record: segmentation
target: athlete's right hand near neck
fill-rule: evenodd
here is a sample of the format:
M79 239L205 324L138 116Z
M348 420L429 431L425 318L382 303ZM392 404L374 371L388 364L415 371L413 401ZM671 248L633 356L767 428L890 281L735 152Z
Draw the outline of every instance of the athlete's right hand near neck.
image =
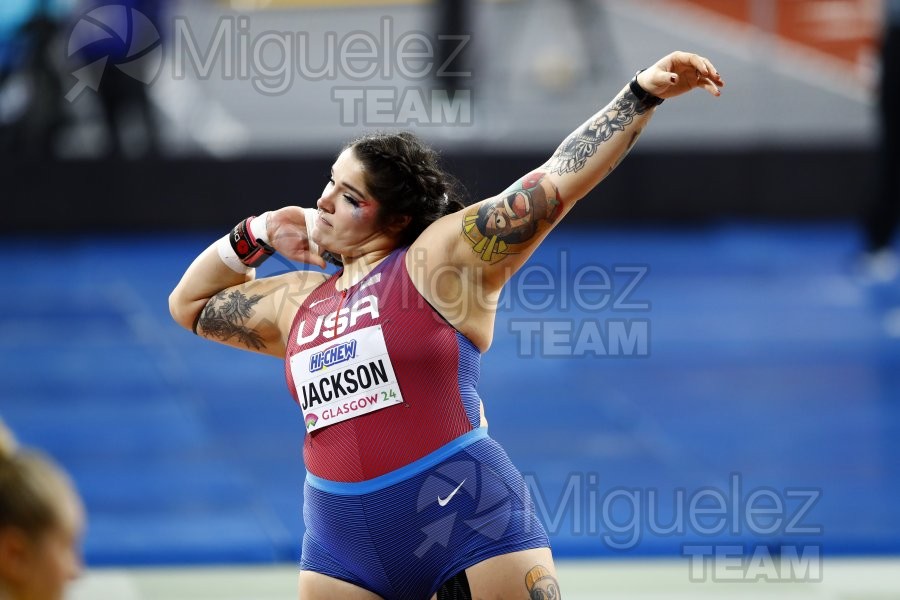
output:
M283 274L257 279L255 269L239 272L225 264L219 252L220 240L214 242L193 261L169 296L169 311L177 323L201 336L230 346L283 358L290 327L299 307L310 293L327 278L322 272L291 270ZM268 243L288 259L321 267L325 266L324 260L316 253L311 252L306 226L306 211L297 207L286 207L265 214Z
M295 206L287 206L280 209L267 213L267 227L269 243L277 252L290 260L325 268L326 262L319 253L318 248L310 238L310 233L315 227L314 222L309 222L316 218L317 213L316 209L305 209Z

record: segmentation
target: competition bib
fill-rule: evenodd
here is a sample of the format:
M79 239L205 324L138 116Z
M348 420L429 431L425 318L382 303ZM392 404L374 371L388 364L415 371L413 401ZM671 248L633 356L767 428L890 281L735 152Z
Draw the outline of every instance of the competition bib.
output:
M297 394L305 420L307 431L313 431L403 402L399 387L387 350L381 326L375 325L342 336L333 342L323 344L298 353L290 358L290 366Z

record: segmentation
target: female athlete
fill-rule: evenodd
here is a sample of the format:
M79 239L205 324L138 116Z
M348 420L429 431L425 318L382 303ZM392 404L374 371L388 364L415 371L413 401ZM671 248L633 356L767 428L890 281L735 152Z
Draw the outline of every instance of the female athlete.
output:
M661 102L699 87L718 97L723 80L707 58L676 51L638 74L609 104L563 141L551 158L498 195L466 207L456 202L451 181L439 168L436 154L409 133L367 135L347 145L336 159L316 208L287 207L245 220L194 260L169 298L171 314L178 323L212 340L284 359L288 387L302 410L307 432L305 439L304 533L299 584L301 598L559 598L560 592L547 535L536 517L524 481L501 447L488 436L482 403L476 391L480 356L491 344L497 301L502 287L561 219L624 158ZM256 280L254 268L274 250L293 260L324 267L323 255L341 262L343 269L331 276L305 270Z

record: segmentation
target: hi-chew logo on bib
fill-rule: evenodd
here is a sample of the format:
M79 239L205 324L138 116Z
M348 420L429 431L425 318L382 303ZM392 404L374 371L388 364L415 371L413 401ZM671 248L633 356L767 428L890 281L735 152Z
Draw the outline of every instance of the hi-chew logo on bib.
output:
M290 366L307 430L311 432L339 422L395 405L403 402L396 376L388 354L381 326L376 325L355 331L342 337L340 342L320 345L298 353L290 358Z
M356 340L351 340L347 342L336 344L320 352L316 352L311 356L309 366L310 372L315 372L347 361L356 357Z

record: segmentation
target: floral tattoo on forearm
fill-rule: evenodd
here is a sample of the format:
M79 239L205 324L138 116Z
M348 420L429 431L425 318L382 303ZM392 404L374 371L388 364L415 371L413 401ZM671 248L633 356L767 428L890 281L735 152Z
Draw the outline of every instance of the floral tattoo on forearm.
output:
M580 171L595 153L600 145L610 140L618 132L624 131L634 120L635 116L643 115L651 109L642 104L630 90L626 92L580 130L569 136L559 147L546 165L549 171L561 175ZM637 139L635 134L628 147L628 151Z
M259 295L248 296L237 290L233 290L227 293L223 290L210 299L202 311L198 319L195 330L202 330L204 335L225 342L233 339L253 350L260 350L266 347L258 332L245 326L245 322L254 314L253 307L265 296Z

